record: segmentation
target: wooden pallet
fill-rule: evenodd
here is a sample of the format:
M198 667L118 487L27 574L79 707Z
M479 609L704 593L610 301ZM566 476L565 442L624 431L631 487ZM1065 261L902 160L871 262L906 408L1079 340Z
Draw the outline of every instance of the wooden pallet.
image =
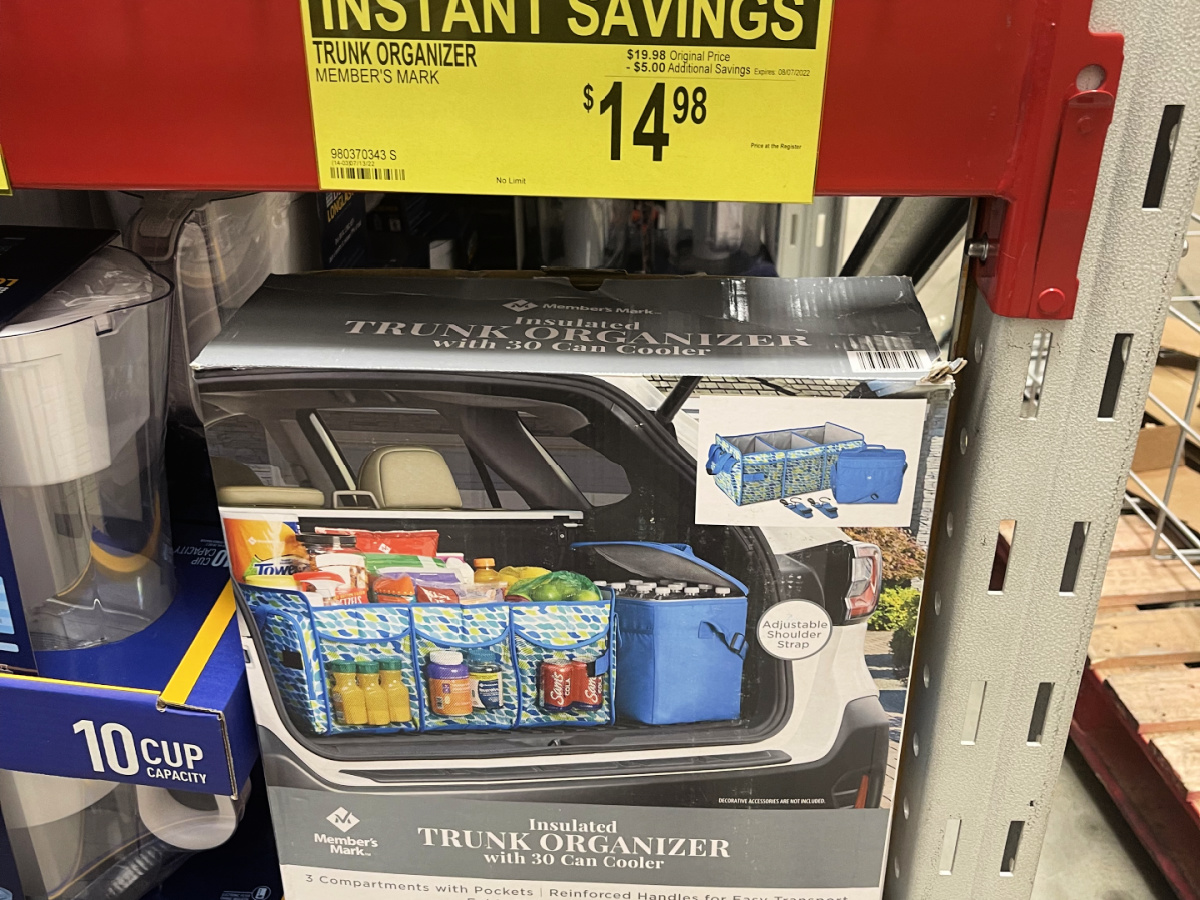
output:
M1186 900L1200 900L1200 603L1200 582L1177 560L1159 561L1147 555L1153 531L1135 517L1123 516L1117 531L1100 608L1089 646L1089 663L1082 682L1071 730L1073 740L1180 897Z

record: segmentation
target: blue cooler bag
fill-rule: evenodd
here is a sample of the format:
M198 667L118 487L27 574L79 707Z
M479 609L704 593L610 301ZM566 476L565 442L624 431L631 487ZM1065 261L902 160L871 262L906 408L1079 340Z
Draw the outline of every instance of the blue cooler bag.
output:
M653 725L740 719L742 670L746 654L747 588L736 579L695 556L688 545L641 542L598 542L573 544L575 549L588 549L626 571L649 578L708 584L730 588L731 596L670 599L645 599L618 595L615 599L616 625L616 663L620 673L619 689L615 692L617 717Z
M860 448L843 450L832 467L830 479L835 500L840 504L893 504L898 503L907 466L905 452L901 449L890 449L880 445L867 445Z

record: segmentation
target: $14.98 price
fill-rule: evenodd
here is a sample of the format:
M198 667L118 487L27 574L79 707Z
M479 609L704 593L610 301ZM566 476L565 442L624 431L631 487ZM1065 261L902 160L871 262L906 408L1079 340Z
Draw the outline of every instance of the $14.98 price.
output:
M670 144L670 136L666 128L666 100L667 84L658 81L653 87L632 133L632 143L636 146L647 146L652 148L654 162L662 161L664 149ZM671 119L678 125L702 125L707 117L707 90L701 85L690 90L684 86L678 86L673 89ZM610 145L610 159L620 161L622 148L623 85L622 81L614 81L604 96L599 99L598 111L601 116L611 116ZM583 87L583 108L590 113L597 104L593 86L589 83Z

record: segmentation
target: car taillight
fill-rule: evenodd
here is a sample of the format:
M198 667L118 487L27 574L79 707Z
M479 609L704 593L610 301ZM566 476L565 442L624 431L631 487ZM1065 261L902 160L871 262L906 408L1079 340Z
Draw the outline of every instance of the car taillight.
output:
M878 602L880 585L882 577L882 559L880 549L873 544L854 543L854 555L851 560L850 584L846 596L847 621L857 620L871 615L875 610Z

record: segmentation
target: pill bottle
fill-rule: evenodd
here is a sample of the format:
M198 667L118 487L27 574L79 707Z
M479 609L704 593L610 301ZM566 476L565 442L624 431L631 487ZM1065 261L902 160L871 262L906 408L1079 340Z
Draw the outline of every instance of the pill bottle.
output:
M494 651L476 650L469 653L467 659L473 708L478 710L499 709L504 707L504 693L503 672L500 655Z
M429 702L431 713L448 716L463 716L470 715L472 711L469 671L461 652L456 650L436 650L429 653L427 669L429 688Z

